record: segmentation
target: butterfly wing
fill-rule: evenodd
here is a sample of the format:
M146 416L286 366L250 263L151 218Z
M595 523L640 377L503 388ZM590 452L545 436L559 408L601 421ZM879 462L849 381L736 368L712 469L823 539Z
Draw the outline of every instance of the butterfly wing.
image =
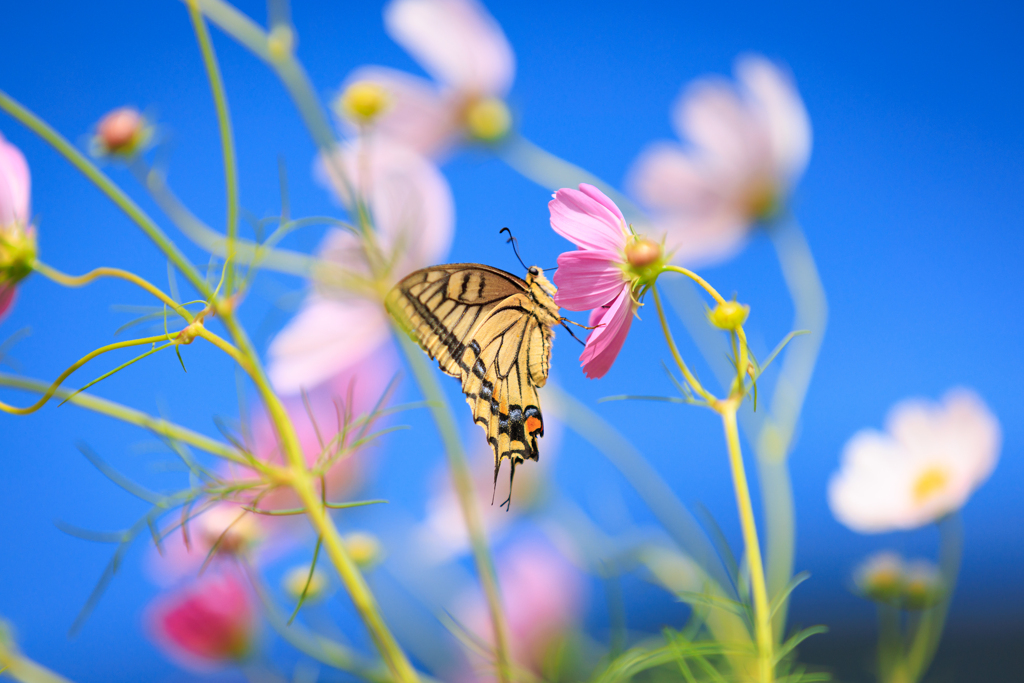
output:
M500 270L476 264L452 264L417 271L401 281L388 296L388 309L401 320L407 320L407 327L425 351L449 374L459 378L476 422L484 428L494 453L496 474L502 458L509 458L513 467L527 459L537 460L539 456L537 437L543 436L543 422L537 389L546 383L549 364L552 334L550 326L542 322L524 281Z

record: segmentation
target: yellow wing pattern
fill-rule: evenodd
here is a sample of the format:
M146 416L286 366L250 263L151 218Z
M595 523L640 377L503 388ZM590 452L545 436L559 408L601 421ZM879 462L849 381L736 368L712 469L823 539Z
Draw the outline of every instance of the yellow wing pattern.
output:
M447 374L459 378L476 422L482 426L495 455L495 482L502 458L510 459L512 479L516 464L539 458L537 439L545 433L537 389L547 382L553 333L551 326L558 321L558 308L553 302L554 289L535 266L525 281L498 269L478 264L450 264L416 271L402 280L387 296L388 310L408 329L422 347Z

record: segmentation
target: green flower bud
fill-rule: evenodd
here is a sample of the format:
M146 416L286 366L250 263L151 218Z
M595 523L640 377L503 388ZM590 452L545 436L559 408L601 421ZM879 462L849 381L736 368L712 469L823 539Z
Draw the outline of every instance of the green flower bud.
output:
M292 567L283 577L282 584L287 595L294 600L299 601L305 589L306 595L305 602L314 602L324 597L328 589L329 585L326 573L317 568L313 572L311 578L309 565ZM306 589L307 580L310 584Z
M353 561L362 569L371 569L383 559L383 549L377 537L367 532L352 532L342 537L345 547Z
M750 309L749 305L742 305L735 301L727 301L717 305L713 310L709 310L707 314L708 320L712 325L721 329L730 331L735 330L745 322L749 314Z

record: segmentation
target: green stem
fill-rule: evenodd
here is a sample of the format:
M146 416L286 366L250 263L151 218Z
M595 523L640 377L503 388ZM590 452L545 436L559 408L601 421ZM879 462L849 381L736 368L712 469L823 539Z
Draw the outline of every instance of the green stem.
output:
M66 399L72 404L146 429L157 435L192 446L211 454L251 468L254 464L234 447L215 440L176 424L108 400L80 392L72 397L72 391L58 388L54 393L57 398ZM45 393L51 385L38 380L20 377L0 372L0 386L9 387L37 393Z
M62 136L44 121L4 92L0 90L0 108L41 137L93 183L138 226L188 280L197 291L207 298L211 295L212 291L199 271L191 264L180 250L148 215L112 181Z
M472 474L466 459L450 407L431 369L425 361L421 352L400 329L395 334L424 398L430 406L431 412L445 447L452 481L466 525L482 589L487 602L493 631L495 635L495 650L499 679L504 683L511 681L511 669L508 640L509 632L502 606L497 578L473 482Z
M651 290L655 303L664 336L674 359L684 377L695 393L701 396L710 404L714 404L718 400L704 388L690 370L681 356L675 343L674 338L668 325L657 286L652 284Z
M228 251L224 266L224 296L231 297L234 287L234 249L237 236L238 190L237 164L233 132L223 80L207 27L196 0L188 0L188 7L190 16L201 51L215 105L221 142L225 179L227 212L226 219L226 227Z
M0 637L0 676L8 676L23 683L71 683L68 679L60 675L24 656L13 647L8 645Z
M730 465L750 575L754 606L755 636L758 658L758 680L762 683L772 683L774 676L774 644L770 608L758 535L741 451L736 414L735 402L730 401L722 408L721 413L728 449Z

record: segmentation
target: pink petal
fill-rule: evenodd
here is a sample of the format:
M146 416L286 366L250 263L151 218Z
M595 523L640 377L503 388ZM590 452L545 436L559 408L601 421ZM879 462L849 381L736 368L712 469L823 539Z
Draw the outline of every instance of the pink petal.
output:
M617 253L601 250L578 250L561 254L558 258L558 268L553 278L558 289L555 299L559 306L571 311L579 311L595 309L611 301L628 284L624 279L623 272L618 263L621 257Z
M384 88L388 96L387 108L373 121L373 132L409 147L423 155L432 158L439 157L456 144L461 134L461 118L460 103L449 94L442 94L434 84L424 79L384 67L370 66L357 69L348 76L342 86L342 90L352 83L359 81L370 81ZM343 119L342 124L354 137L358 130L348 121Z
M348 179L369 202L380 244L385 250L396 250L399 254L392 274L395 280L419 268L437 263L448 253L454 233L454 202L449 185L437 166L413 150L382 138L371 138L357 147L349 147L336 153L336 158L345 170ZM314 174L344 198L347 190L336 173L336 167L319 159ZM358 260L341 262L344 267L362 269ZM353 235L345 238L353 242L349 250L360 249Z
M582 183L578 186L581 192L598 202L612 213L618 219L619 225L626 225L625 219L622 213L615 203L598 188L590 184Z
M389 35L409 52L434 78L464 92L502 97L508 93L514 77L515 62L512 50L501 28L483 6L471 0L395 0L385 8L385 22Z
M716 193L708 181L707 169L694 160L677 144L661 142L652 144L643 150L629 171L627 185L635 196L646 206L657 209L676 209L689 211L708 202Z
M810 156L812 137L809 116L790 75L767 59L756 55L742 58L736 64L735 71L738 79L750 93L753 104L759 107L764 119L764 124L770 143L776 173L784 178L787 186L792 186L805 169Z
M381 305L365 299L354 298L343 300L329 299L314 293L301 310L273 340L268 351L269 361L268 373L275 388L284 394L294 394L303 389L311 389L364 359L390 336L390 328Z
M619 212L610 210L606 204L581 191L567 188L557 190L549 204L551 226L556 232L583 249L596 249L619 252L625 248L626 240L625 224Z
M708 266L727 260L739 252L745 243L750 231L750 225L745 216L737 213L730 204L719 204L704 212L691 215L673 214L662 216L653 225L652 234L664 236L666 249L671 255L671 261L693 268Z
M15 285L5 284L0 284L0 320L2 320L11 308L15 299L16 289Z
M595 379L603 377L611 367L622 347L630 329L634 311L634 306L627 287L618 296L607 308L596 308L590 316L590 325L598 327L588 337L584 351L580 358L584 373L587 377Z
M701 155L707 158L709 163L722 170L725 179L737 184L750 174L752 169L764 165L770 157L769 142L762 127L750 113L734 87L723 79L709 78L697 81L686 88L675 106L675 121L680 137L694 144Z
M27 225L29 220L30 186L30 172L24 156L18 148L7 142L0 134L0 227L16 223Z

